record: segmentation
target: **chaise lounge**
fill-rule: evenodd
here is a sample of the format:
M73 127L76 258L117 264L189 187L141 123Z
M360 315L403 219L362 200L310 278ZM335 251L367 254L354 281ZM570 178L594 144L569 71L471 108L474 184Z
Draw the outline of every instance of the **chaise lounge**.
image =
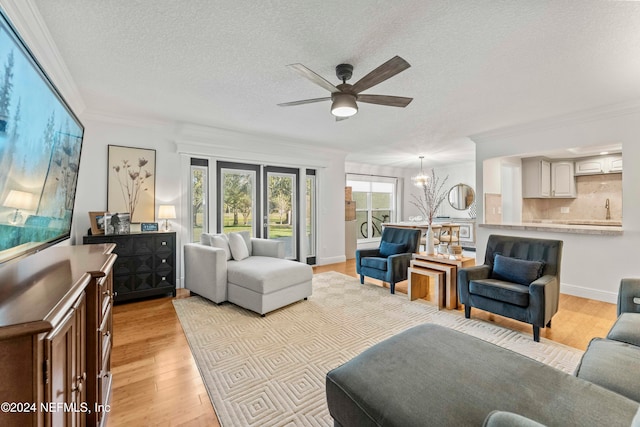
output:
M311 266L302 263L284 259L284 241L253 238L247 232L224 234L202 234L200 243L184 244L185 287L194 293L219 304L227 301L262 315L308 297L312 294L312 280L313 272Z

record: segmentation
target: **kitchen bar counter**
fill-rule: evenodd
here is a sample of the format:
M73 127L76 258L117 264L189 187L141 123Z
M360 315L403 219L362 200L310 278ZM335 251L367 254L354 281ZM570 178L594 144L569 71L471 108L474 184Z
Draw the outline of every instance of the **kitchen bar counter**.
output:
M568 223L576 221L560 221L556 222L539 222L517 223L489 224L478 224L478 227L492 229L500 229L517 230L532 231L579 234L604 235L613 236L623 234L623 229L621 225L598 225L578 224ZM601 223L604 221L593 221L593 223Z

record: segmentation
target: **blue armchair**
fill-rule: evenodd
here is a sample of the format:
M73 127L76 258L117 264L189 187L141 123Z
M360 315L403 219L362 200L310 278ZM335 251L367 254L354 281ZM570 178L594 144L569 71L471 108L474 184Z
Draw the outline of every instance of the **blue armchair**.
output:
M458 270L458 289L460 303L464 305L466 319L470 317L472 307L531 324L533 328L534 341L539 341L540 328L551 327L551 319L558 310L561 262L563 242L558 240L539 239L511 236L490 235L488 239L484 264L473 267Z
M383 231L379 249L365 249L356 251L356 270L360 277L361 284L364 283L364 277L366 276L374 278L390 284L390 290L391 294L395 294L395 285L396 283L407 279L408 268L412 257L412 253L417 252L420 244L421 230L417 229L396 228L392 227L385 227Z

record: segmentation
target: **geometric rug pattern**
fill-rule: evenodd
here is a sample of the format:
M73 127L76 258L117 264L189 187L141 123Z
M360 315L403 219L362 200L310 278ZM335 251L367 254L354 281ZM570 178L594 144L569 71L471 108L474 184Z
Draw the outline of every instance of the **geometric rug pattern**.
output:
M368 284L360 285L358 279L335 272L326 272L313 276L313 295L308 299L270 313L265 318L229 303L218 305L197 296L172 301L216 412L222 426L330 426L334 424L328 412L325 396L325 376L328 371L344 363L371 346L410 327L429 322L444 325L514 351L569 373L573 372L584 352L542 338L540 343L533 342L531 334L525 334L477 319L466 319L457 311L438 311L436 307L423 300L409 301L405 294L391 295L388 289Z

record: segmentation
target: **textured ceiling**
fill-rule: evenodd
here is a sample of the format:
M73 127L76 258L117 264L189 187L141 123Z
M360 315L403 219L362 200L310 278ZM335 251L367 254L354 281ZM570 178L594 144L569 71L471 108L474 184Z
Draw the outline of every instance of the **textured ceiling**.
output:
M175 0L34 0L89 110L206 125L336 147L349 151L348 161L396 166L417 165L417 155L425 155L425 165L438 165L473 160L474 147L467 135L606 105L632 101L640 98L640 3L631 2L539 0L470 0L466 1L388 0L317 1ZM282 108L277 103L327 96L327 92L285 67L298 61L337 85L334 66L344 62L355 65L352 83L396 54L406 59L412 67L364 93L414 97L407 109L362 104L356 117L336 123L329 112L330 102Z

